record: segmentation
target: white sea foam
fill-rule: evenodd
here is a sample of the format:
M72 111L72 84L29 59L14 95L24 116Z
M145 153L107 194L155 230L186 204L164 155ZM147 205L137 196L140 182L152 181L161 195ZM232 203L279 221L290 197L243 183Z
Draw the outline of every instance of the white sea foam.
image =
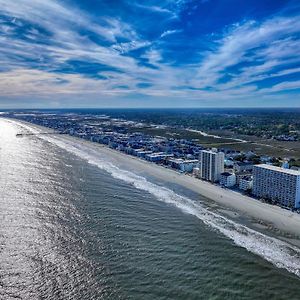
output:
M300 249L285 242L268 236L235 222L207 209L199 202L177 194L169 189L150 182L145 178L127 170L120 169L109 160L109 157L104 157L97 151L86 145L79 144L60 137L40 136L45 140L62 148L72 153L94 165L108 172L115 178L133 185L135 188L149 192L159 200L172 205L184 212L196 216L205 224L221 233L233 241L236 245L240 246L272 263L279 268L283 268L300 277ZM28 130L31 127L26 126Z

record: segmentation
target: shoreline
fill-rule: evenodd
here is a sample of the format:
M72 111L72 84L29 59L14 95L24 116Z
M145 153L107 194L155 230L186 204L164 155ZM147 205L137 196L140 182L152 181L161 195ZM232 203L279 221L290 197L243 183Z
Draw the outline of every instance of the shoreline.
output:
M252 229L258 230L280 239L296 246L300 248L300 215L273 205L268 204L244 195L232 190L222 188L219 186L188 175L178 173L174 170L155 164L121 152L104 145L68 135L63 135L63 138L89 147L113 159L114 163L119 167L123 167L138 174L144 173L166 183L173 184L188 190L198 195L206 198L205 201L210 206L219 206L215 209L219 211L232 219L238 218L250 224ZM40 130L54 131L53 129L18 120L10 119L6 119L20 125L25 125Z

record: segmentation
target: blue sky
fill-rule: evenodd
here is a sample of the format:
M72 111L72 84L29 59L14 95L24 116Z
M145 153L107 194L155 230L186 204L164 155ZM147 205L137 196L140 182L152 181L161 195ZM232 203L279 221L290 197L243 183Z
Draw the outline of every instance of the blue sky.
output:
M0 0L0 108L88 107L224 107L283 106L300 107L300 1L276 0L124 0L16 0L12 1Z

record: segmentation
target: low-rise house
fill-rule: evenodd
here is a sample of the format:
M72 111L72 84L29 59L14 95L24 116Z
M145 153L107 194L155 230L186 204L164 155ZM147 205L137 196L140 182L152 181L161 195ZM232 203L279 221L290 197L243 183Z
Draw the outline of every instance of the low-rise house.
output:
M255 157L256 153L255 155L255 152L251 151L247 151L249 152L245 153L245 155L247 159L251 159L251 158Z
M230 159L225 159L224 162L225 167L233 167L234 165L234 161Z
M193 174L195 177L199 177L200 170L199 167L195 167L194 169L193 167Z
M182 172L192 172L194 167L195 168L198 165L199 161L195 159L193 160L188 160L172 158L173 159L169 159L168 164L173 168L181 171Z
M157 163L161 162L167 158L169 158L173 157L173 154L168 154L161 152L157 152L159 153L146 154L145 157L146 160Z
M139 148L137 149L133 149L132 151L132 155L137 156L138 156L138 153L144 151L144 149L143 148Z
M220 174L220 183L222 186L229 187L233 187L236 183L236 177L234 173L224 172Z
M264 155L260 157L261 162L264 163L270 163L272 159L272 157Z
M234 169L235 173L247 171L252 171L253 169L253 164L248 162L235 162L234 165Z
M246 171L244 172L235 172L236 178L236 184L239 185L241 179L248 176L248 177L252 176L252 172L248 172Z
M138 151L137 153L137 157L144 158L146 157L146 155L154 153L150 150L148 151Z
M245 176L241 178L239 182L239 189L245 191L247 191L252 190L253 186L253 180L252 176Z

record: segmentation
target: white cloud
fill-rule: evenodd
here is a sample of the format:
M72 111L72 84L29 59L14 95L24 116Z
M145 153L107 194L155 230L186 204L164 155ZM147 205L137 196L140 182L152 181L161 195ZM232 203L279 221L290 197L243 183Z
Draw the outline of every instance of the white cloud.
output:
M204 72L212 70L216 72L224 70L226 67L234 65L245 59L246 52L257 47L266 46L271 42L288 34L299 32L300 28L300 18L287 19L281 18L275 18L277 19L270 20L262 24L256 24L256 22L251 21L239 26L238 25L227 35L220 41L219 40L220 46L218 50L208 55L204 63L201 67L200 71Z
M168 31L164 31L161 35L160 37L162 38L166 36L174 34L179 33L182 31L180 30L166 30Z
M227 32L221 40L216 41L217 47L215 51L207 53L199 67L196 79L191 82L199 87L202 87L214 85L220 88L232 87L258 80L267 78L274 75L268 74L273 68L297 61L300 61L298 57L300 41L291 39L290 36L300 31L300 17L286 18L274 18L261 24L251 21L245 23L241 25L237 24ZM234 74L226 73L227 67L234 67L240 63L244 63L245 66L241 69L239 74ZM222 85L217 82L224 74L232 75L233 79L228 83ZM256 66L251 66L251 62L255 62Z
M300 80L296 80L298 81L289 81L280 83L275 85L270 88L266 88L261 90L260 92L263 93L271 93L284 91L291 90L300 89Z
M131 41L131 42L115 44L111 47L114 49L120 52L121 53L125 53L134 50L144 47L150 46L151 44L151 42L145 41Z
M154 97L169 97L205 100L216 99L224 100L249 98L258 96L262 97L271 93L299 88L299 82L283 82L272 87L258 90L255 81L292 74L300 71L300 68L288 66L299 62L300 41L292 36L300 31L300 17L291 18L275 17L260 24L252 21L234 25L225 32L223 38L212 41L216 48L210 52L202 53L202 60L197 64L178 67L163 63L163 49L159 49L160 41L149 41L141 38L131 25L117 18L103 17L98 21L81 11L54 0L16 1L0 0L0 11L4 12L12 18L12 25L0 24L4 35L0 36L0 56L1 66L5 71L0 74L0 88L2 96L43 95L76 95L93 94L101 96L127 95L141 92L146 95ZM103 71L99 74L107 78L107 80L98 80L78 74L63 74L53 71L69 60L77 60L100 63L117 69L122 72ZM22 19L38 25L51 33L50 42L45 44L37 44L39 33L34 27L25 34L29 40L18 39L12 34L15 26L22 26ZM171 1L164 1L163 7L148 6L148 10L154 10L166 14L171 11L172 3L179 9L185 5L186 1ZM148 68L139 63L137 59L124 54L143 47L150 47L140 58L157 68ZM108 42L109 46L104 46L92 40L84 31L89 31ZM235 66L240 63L245 63L238 73L226 74L226 68ZM164 30L159 39L180 32L180 30ZM147 82L153 85L145 90L137 88L138 82ZM225 75L232 75L227 83L219 83L220 78ZM118 86L129 86L127 90ZM188 88L175 89L184 86ZM125 41L117 42L120 38ZM249 64L255 61L255 65Z

